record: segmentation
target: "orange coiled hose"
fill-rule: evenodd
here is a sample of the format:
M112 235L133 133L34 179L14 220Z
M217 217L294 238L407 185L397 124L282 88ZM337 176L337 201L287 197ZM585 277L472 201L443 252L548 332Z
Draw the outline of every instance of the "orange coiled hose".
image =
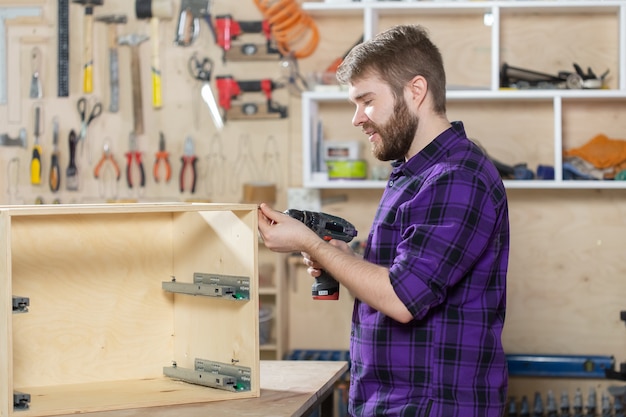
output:
M302 11L299 4L294 0L254 0L257 7L262 13L270 25L272 35L276 43L278 49L283 56L291 55L296 58L302 58L310 56L317 47L319 40L319 32L315 23L311 17Z

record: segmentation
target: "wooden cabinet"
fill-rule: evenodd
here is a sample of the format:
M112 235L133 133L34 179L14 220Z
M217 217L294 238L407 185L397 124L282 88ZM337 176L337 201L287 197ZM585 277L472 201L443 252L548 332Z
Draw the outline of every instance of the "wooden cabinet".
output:
M113 204L103 205L18 206L0 209L1 248L0 315L3 323L0 350L0 416L31 417L255 397L259 396L259 358L257 260L257 207L249 204ZM31 401L17 402L23 409L13 409L14 398L22 398L20 393L28 395ZM205 381L209 386L198 385L198 380ZM194 380L188 383L188 373Z
M418 23L425 26L442 52L448 78L448 114L451 120L463 120L469 136L479 142L492 157L508 165L525 163L534 173L539 165L553 166L555 171L555 180L506 180L506 187L514 188L624 188L622 181L595 181L563 180L562 150L582 146L600 132L611 138L626 138L626 119L620 116L626 109L626 48L622 40L626 31L626 1L489 1L463 2L424 2L304 3L303 7L317 19L321 27L335 28L341 23L361 26L366 39L395 24ZM303 183L306 188L384 188L385 180L329 180L320 154L320 140L359 140L364 143L359 130L349 125L353 108L347 103L347 92L323 90L304 93L302 99L302 127ZM500 88L500 73L503 63L551 74L561 71L574 71L574 63L599 75L607 71L606 89L538 89L516 90ZM367 148L361 154L372 169L381 163L371 157Z

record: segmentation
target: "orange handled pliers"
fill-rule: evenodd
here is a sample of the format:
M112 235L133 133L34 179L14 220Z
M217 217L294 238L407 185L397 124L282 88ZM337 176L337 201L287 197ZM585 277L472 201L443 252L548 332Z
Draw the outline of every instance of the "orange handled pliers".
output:
M156 154L156 158L154 164L153 171L153 175L155 182L159 183L160 177L159 173L160 169L160 165L162 164L164 168L165 182L169 182L171 178L171 166L169 160L169 152L166 151L165 144L165 139L163 134L161 131L159 142L159 150Z
M110 144L106 141L103 146L103 152L102 156L100 160L97 164L94 170L94 176L97 180L100 176L101 169L108 160L113 169L115 176L117 182L120 178L121 174L119 166L111 153Z

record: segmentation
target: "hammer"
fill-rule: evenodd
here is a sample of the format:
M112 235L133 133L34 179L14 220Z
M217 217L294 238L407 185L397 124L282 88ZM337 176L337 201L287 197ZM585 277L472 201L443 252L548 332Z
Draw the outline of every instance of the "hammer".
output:
M127 19L126 15L107 15L96 17L96 21L105 23L108 27L109 68L110 78L110 98L109 111L113 113L117 112L119 108L119 63L117 47L117 31L116 24L123 24L127 23Z
M157 109L162 106L161 83L161 73L159 53L159 18L168 19L172 17L173 13L171 0L135 0L135 5L136 17L139 19L150 19L151 38L152 46L152 62L151 66L152 82L152 101L153 107Z
M132 88L133 111L134 121L134 133L137 135L143 134L144 130L142 97L141 86L140 59L139 50L138 46L143 42L149 39L149 37L141 34L129 34L118 38L118 44L129 46L131 49L131 66Z
M85 63L83 70L83 93L91 93L93 90L93 51L92 47L93 25L93 6L98 6L103 4L103 0L73 0L73 3L77 3L85 6L84 25L84 54L83 58Z

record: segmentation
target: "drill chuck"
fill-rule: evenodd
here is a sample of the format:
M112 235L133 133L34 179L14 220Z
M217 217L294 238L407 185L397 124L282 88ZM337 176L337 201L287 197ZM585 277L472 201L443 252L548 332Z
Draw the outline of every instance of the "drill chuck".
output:
M356 228L349 222L342 218L325 213L293 209L289 209L284 212L291 217L303 223L325 241L336 239L346 242L350 242L357 234ZM314 299L331 300L338 300L339 296L339 283L329 274L322 269L320 276L316 278L312 288L312 295Z

